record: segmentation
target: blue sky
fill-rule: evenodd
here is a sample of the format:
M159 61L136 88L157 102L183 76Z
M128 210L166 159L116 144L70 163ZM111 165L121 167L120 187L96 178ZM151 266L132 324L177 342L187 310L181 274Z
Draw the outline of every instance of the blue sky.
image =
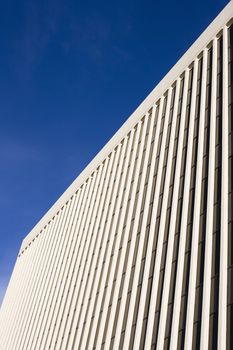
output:
M227 0L165 1L134 0L98 1L47 0L43 1L28 0L16 1L0 1L0 49L0 182L0 304L8 283L22 239L38 221L154 87L226 4Z

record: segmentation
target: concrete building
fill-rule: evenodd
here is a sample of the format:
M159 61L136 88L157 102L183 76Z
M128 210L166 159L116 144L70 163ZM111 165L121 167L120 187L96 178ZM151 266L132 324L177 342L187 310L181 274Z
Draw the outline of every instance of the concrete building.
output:
M23 241L0 313L0 350L62 349L115 349L220 349L233 349L233 243L232 232L233 144L232 140L233 118L232 106L233 96L232 86L233 32L233 3L232 0L158 85L94 159L34 228Z

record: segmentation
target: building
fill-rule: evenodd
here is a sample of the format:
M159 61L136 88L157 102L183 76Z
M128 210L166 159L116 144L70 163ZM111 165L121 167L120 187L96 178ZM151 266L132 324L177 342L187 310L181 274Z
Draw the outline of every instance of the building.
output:
M232 0L125 123L122 127L54 205L23 241L1 310L0 321L0 348L5 350L46 349L135 349L233 349L233 249L232 226L233 151L232 134L233 125L232 110L233 93L232 88L233 28L232 24L233 6Z

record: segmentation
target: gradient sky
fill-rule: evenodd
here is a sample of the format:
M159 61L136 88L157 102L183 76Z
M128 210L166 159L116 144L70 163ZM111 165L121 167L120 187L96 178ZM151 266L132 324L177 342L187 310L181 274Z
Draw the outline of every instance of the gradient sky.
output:
M48 0L42 1L28 0L16 1L9 0L0 2L0 153L0 303L5 292L22 240L32 228L122 124L226 4L226 0L164 1L134 0L102 1Z

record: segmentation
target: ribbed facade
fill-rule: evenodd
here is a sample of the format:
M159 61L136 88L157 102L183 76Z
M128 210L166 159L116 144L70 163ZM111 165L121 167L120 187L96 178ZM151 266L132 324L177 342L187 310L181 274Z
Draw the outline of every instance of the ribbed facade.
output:
M97 349L158 349L233 349L233 239L232 235L233 143L232 135L233 123L233 60L233 28L231 22L233 7L230 3L178 63L179 73L176 65L159 87L155 88L143 113L137 112L102 152L55 205L23 242L0 313L0 350L62 349Z

